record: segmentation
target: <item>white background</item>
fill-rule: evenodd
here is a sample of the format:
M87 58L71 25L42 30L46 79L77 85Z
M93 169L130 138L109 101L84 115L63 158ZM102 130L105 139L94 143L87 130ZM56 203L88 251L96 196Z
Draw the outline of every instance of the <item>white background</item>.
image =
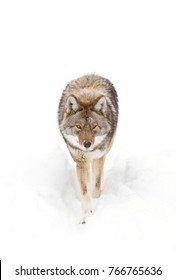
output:
M0 8L0 123L0 195L1 225L0 256L7 269L3 279L14 278L14 268L23 265L27 267L40 265L44 267L78 265L76 266L105 268L109 266L162 266L166 273L160 279L175 279L172 265L176 250L176 143L175 121L176 117L175 102L176 88L176 14L175 1L127 1L99 1L70 1L20 1L1 1ZM117 137L107 161L104 185L104 192L99 202L93 202L95 210L85 226L78 225L80 210L80 197L74 171L74 165L66 154L66 150L58 130L57 119L58 103L65 85L71 80L87 73L96 73L110 79L116 88L119 96L120 113Z

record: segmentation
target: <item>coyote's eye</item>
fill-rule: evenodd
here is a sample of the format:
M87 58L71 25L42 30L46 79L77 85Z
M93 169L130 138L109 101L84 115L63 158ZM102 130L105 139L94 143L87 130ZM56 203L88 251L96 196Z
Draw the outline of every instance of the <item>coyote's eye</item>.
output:
M76 126L77 129L81 130L81 127L78 123Z
M95 130L97 127L97 125L94 125L92 129Z

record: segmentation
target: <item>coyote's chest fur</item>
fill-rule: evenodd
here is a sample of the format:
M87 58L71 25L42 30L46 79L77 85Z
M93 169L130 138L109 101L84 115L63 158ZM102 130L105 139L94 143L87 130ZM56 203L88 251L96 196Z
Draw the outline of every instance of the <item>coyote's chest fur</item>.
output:
M99 197L101 193L101 185L105 158L112 145L116 129L118 117L118 103L117 94L114 87L109 80L95 75L87 75L70 82L66 87L61 98L59 106L59 125L61 133L66 143L72 157L76 163L77 174L79 183L81 188L83 216L82 222L85 222L85 218L90 212L90 199L88 189L90 181L90 163L92 166L93 175L92 173L94 187L93 192L93 197Z
M104 151L99 150L101 149L97 149L93 151L84 151L76 148L68 147L70 152L72 156L75 161L79 160L82 161L93 161L93 160L101 158L106 152Z

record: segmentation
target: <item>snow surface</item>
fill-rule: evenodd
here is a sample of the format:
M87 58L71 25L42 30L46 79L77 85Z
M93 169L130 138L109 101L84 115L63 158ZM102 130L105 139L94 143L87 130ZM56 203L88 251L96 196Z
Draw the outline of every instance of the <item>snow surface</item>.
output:
M105 269L109 266L151 266L162 267L164 274L155 278L163 280L175 280L176 232L176 136L175 124L176 116L175 103L176 86L175 79L176 75L175 2L170 0L164 1L151 0L147 1L110 0L94 1L68 0L62 1L19 0L15 1L0 1L1 55L0 72L1 77L0 90L0 245L0 258L2 262L2 279L15 279L14 270L21 265L27 268L38 266L44 268L61 267L66 268L72 265L76 267ZM70 80L92 71L110 79L116 87L119 97L120 114L117 135L112 149L107 158L104 179L104 190L100 199L92 200L93 212L85 225L80 225L80 195L75 173L75 167L59 134L57 122L57 111L59 99L65 86ZM75 279L138 279L138 276L109 276L75 277ZM59 279L53 276L46 279ZM148 280L156 277L146 276ZM38 275L36 279L44 279Z
M36 265L51 267L55 265L62 267L73 266L87 268L106 268L110 266L161 266L168 279L173 279L175 267L176 237L176 169L176 154L151 155L145 156L127 157L118 153L113 159L107 161L104 183L104 190L100 199L92 201L93 205L93 213L87 220L86 226L78 224L81 213L80 208L80 197L74 167L69 163L65 154L59 149L53 153L9 159L1 164L1 181L0 198L1 212L0 217L1 223L0 227L1 237L0 246L2 255L15 269L22 265L28 267Z

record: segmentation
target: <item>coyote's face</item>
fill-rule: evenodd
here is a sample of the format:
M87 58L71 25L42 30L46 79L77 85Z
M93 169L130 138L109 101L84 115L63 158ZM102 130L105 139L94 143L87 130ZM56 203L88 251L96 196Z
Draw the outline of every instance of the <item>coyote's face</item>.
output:
M93 100L84 100L80 102L75 96L71 95L67 99L65 106L65 112L64 116L65 120L62 125L61 129L64 137L67 143L71 146L86 151L91 151L97 148L103 141L110 130L110 125L106 117L107 111L107 106L105 97L101 96Z

